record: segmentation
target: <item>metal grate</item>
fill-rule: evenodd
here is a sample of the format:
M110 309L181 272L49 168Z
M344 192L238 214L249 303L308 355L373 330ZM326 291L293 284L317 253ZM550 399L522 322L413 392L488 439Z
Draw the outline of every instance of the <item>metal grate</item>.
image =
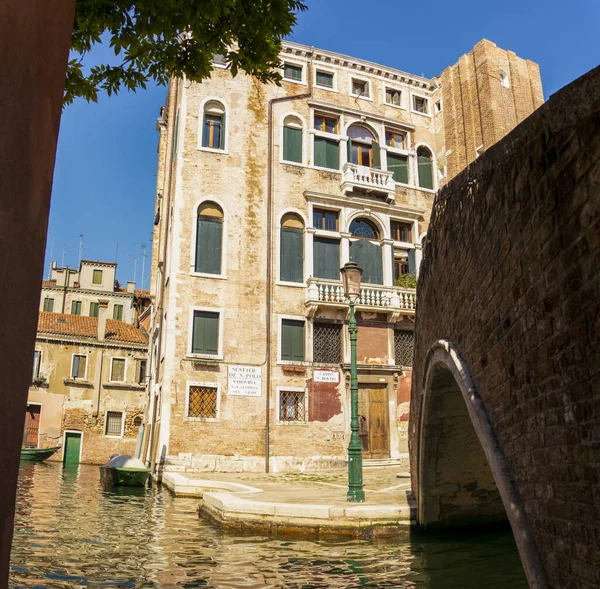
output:
M189 390L189 398L188 417L215 418L217 417L217 387L191 386Z
M279 416L280 421L305 421L305 392L284 391L280 391Z
M341 363L341 330L342 326L338 324L331 324L315 323L313 329L313 362L320 363Z
M395 356L395 364L399 366L412 367L413 360L414 338L414 332L405 330L396 330L394 334Z
M112 412L108 411L106 419L106 435L121 436L122 434L122 412Z

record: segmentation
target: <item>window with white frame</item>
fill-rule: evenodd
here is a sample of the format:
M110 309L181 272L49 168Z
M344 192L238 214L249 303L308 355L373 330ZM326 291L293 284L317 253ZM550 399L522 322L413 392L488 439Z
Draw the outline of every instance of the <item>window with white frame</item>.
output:
M408 156L405 152L407 147L406 133L392 129L386 128L386 144L387 170L393 172L393 178L396 183L409 184L409 163Z
M211 201L206 201L198 207L196 224L196 241L194 269L197 273L220 275L222 264L222 247L224 216L223 211L219 205Z
M339 138L338 134L339 124L339 119L335 116L319 114L315 113L314 118L314 159L313 164L318 167L339 170L340 161L339 152Z
M87 355L79 355L75 354L77 355L73 355L72 368L71 377L74 379L85 379L86 373Z
M280 343L281 357L281 361L300 362L305 360L305 320L281 319L281 326Z
M433 190L434 186L433 163L433 157L431 152L426 146L419 146L417 150L417 156L418 178L419 187Z
M385 89L385 104L401 107L402 105L402 91L393 88L387 87Z
M225 150L225 108L220 102L210 100L204 106L202 132L202 147L217 150Z
M354 261L363 269L362 282L370 284L383 284L383 276L382 249L380 244L381 234L380 230L371 220L364 218L355 218L350 224L349 229L351 234L350 245L350 260Z
M125 370L126 360L123 358L113 358L111 362L111 373L110 380L114 382L125 382Z
M219 352L219 328L220 312L194 310L192 319L191 353L196 354L216 356Z
M352 78L351 83L351 93L353 96L360 97L368 98L370 95L369 82L365 80L358 79Z
M306 392L303 390L287 390L283 389L279 391L279 422L306 422Z
M301 217L294 213L287 213L282 217L280 235L280 280L284 282L300 283L304 282L304 223Z
M429 114L429 102L427 98L413 94L412 98L413 102L412 103L412 111L423 114Z
M347 131L347 150L348 162L367 167L378 169L381 167L380 156L380 147L373 132L363 125L357 124L352 124Z
M45 297L43 303L43 311L48 312L53 312L54 306L54 299L49 297Z
M303 133L302 124L299 118L292 116L287 116L284 121L283 134L282 159L288 162L302 163L303 159L303 147L302 143Z
M342 360L342 325L340 324L319 322L315 321L313 325L313 362L318 363L322 363L339 364Z
M334 89L334 73L316 69L315 78L315 85L319 87L330 89Z
M106 436L121 437L123 434L123 413L114 411L108 411L106 415L105 434Z
M218 390L217 386L203 385L190 385L188 388L188 404L187 417L205 419L216 419L218 410Z
M297 64L286 62L283 66L283 78L290 81L297 82L301 82L303 78L303 66Z

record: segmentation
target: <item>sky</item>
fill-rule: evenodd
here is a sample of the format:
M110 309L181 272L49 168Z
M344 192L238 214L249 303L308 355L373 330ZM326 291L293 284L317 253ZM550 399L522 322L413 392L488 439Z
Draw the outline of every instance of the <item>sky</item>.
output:
M545 98L600 63L600 0L429 0L425 2L394 0L307 0L308 11L300 14L291 40L396 68L412 74L434 77L468 51L482 38L486 38L524 58L537 62L540 66ZM83 244L82 259L118 261L117 276L121 283L135 278L138 288L148 288L156 181L158 134L154 125L166 95L166 88L153 86L146 90L109 97L101 95L97 104L79 100L65 109L61 121L54 178L46 257L45 276L53 259L70 267L76 267L80 258L80 233ZM89 57L94 63L102 62L113 53L105 46L98 46ZM142 256L145 244L147 257Z

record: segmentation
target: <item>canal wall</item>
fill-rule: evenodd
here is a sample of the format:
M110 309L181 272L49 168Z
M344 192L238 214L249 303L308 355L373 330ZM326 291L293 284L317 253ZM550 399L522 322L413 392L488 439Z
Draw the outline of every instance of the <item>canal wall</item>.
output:
M420 524L428 525L492 520L507 512L531 586L595 588L600 584L600 387L600 166L600 71L599 67L563 89L437 193L420 271L409 436L413 488L418 502Z

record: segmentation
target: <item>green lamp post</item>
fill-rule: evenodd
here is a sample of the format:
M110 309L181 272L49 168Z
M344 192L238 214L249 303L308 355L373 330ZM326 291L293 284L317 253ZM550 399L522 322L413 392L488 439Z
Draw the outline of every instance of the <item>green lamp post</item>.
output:
M362 449L359 436L358 405L358 390L356 344L358 328L356 322L354 306L360 296L360 283L363 270L354 262L350 261L343 266L340 270L343 282L345 295L349 302L350 314L348 326L351 351L351 377L350 381L351 395L351 435L348 450L348 484L347 501L352 502L365 502L363 486L362 463Z

